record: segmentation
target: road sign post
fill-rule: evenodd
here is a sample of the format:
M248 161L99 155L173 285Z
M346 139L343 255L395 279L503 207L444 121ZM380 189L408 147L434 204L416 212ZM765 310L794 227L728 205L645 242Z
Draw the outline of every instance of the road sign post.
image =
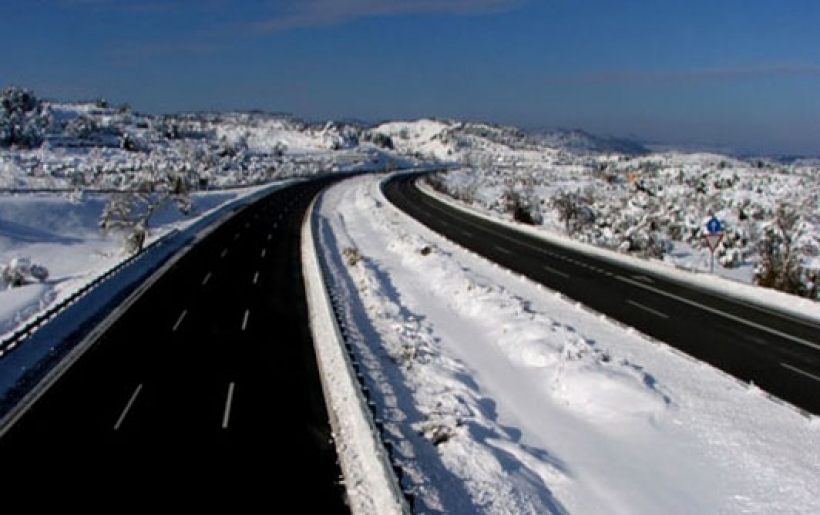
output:
M706 224L706 231L704 234L704 238L711 252L711 258L710 273L714 273L714 252L722 240L724 235L722 225L719 219L713 216Z

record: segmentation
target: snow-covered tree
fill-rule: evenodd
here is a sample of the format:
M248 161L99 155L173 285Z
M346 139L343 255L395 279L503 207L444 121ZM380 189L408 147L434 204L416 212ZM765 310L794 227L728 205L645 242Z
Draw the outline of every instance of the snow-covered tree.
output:
M184 215L190 213L192 206L190 195L190 186L183 175L165 175L158 182L144 181L135 190L112 193L100 217L99 227L106 233L110 231L123 231L125 235L125 251L134 254L141 252L148 234L150 220L157 209L169 202L173 202Z
M794 206L781 202L777 208L774 220L764 226L762 236L758 244L759 248L760 261L755 272L755 280L757 284L782 291L812 298L817 298L818 270L812 270L805 266L804 253L818 253L817 245L805 242L805 233L806 225L801 216L801 211Z
M93 136L99 129L98 125L94 119L88 116L78 116L78 117L68 122L63 131L69 136L79 139L87 139Z
M9 87L0 94L0 147L8 147L14 145L27 148L33 148L38 146L43 142L44 132L51 122L50 114L41 101L34 96L31 92L25 89L14 87Z

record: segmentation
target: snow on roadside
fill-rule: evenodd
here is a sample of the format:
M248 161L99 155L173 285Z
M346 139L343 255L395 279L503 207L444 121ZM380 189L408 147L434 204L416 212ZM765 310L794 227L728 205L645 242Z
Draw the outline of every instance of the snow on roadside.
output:
M698 273L698 269L705 270L708 265L708 261L700 267L696 265L698 257L690 255L687 259L675 263L673 259L662 261L655 259L645 259L578 241L564 235L504 219L484 210L468 206L430 188L422 182L418 183L422 190L455 208L559 245L602 259L617 262L629 267L646 270L686 284L690 283L698 287L764 307L769 307L791 313L798 317L820 322L820 303L791 294L750 284L745 284L732 279L733 274L724 271L715 273ZM706 259L705 252L699 255L702 261ZM688 245L680 247L688 250Z
M415 490L417 511L430 513L820 513L820 501L814 494L820 474L820 423L711 368L616 324L524 279L512 275L437 236L398 212L380 195L375 177L361 177L337 185L322 197L318 238L331 263L331 286L343 297L353 344L405 475L405 486Z
M72 294L128 257L122 250L122 238L120 234L102 235L98 227L98 221L106 200L103 195L88 194L81 200L58 194L23 194L3 197L0 203L0 263L7 263L17 256L29 257L32 262L46 267L50 273L49 279L41 284L29 284L19 288L0 289L0 336L10 332L33 316ZM220 207L259 191L260 187L242 189L193 193L193 216L185 217L170 205L154 213L148 244L175 229L184 229Z

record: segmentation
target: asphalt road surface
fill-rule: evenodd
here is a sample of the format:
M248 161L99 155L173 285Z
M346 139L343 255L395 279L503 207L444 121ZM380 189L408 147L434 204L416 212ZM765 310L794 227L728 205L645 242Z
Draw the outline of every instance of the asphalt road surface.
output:
M200 242L155 284L0 438L0 492L20 494L10 484L35 486L43 497L27 499L36 506L60 491L61 507L109 507L113 513L133 506L214 509L222 502L235 512L348 513L308 327L299 245L301 222L312 197L334 179L320 179L284 188L244 209Z
M485 257L586 305L593 309L715 366L745 381L752 381L761 388L782 399L815 414L820 414L820 327L816 323L741 302L639 270L573 251L460 211L418 191L412 175L391 180L382 188L389 200L424 224L455 242Z

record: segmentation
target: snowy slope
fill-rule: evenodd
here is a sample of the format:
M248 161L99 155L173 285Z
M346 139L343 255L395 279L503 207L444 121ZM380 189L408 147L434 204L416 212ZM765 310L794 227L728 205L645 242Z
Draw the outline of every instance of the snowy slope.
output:
M376 127L375 131L385 134L391 137L397 150L406 153L417 153L443 160L449 160L452 155L452 148L440 139L443 132L450 126L447 122L423 119L414 121L398 121L385 123Z
M170 115L151 115L134 112L127 106L112 107L104 103L63 103L37 100L38 108L27 115L29 132L43 140L40 145L0 145L0 189L131 189L169 174L182 177L194 187L228 187L253 185L290 177L336 170L382 170L388 161L401 164L405 161L370 135L368 128L342 123L309 124L290 116L259 112L185 113Z

